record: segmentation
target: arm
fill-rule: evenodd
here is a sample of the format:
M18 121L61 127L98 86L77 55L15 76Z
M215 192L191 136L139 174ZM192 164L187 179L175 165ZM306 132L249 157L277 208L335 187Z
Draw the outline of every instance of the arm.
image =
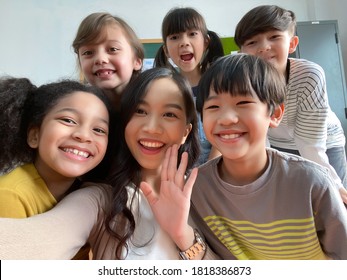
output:
M193 169L187 181L185 181L185 172L188 160L188 154L184 153L178 169L176 168L177 164L177 152L178 148L176 144L173 147L168 149L164 160L162 169L160 193L156 194L152 187L148 183L144 182L140 183L140 187L147 199L158 222L165 231L169 234L172 239L180 249L182 251L184 251L191 247L194 243L195 237L193 228L188 224L188 220L190 207L190 198L193 185L197 175L197 168ZM205 253L203 250L194 259L202 259Z
M86 242L91 231L97 220L101 200L105 192L104 188L97 186L89 186L76 191L67 196L51 210L39 215L24 219L16 219L0 218L0 259L71 259Z
M334 168L330 163L326 153L327 145L328 127L336 127L333 129L339 133L340 122L330 109L326 89L326 81L324 71L322 68L315 64L310 64L306 66L307 75L306 80L301 83L303 89L299 96L301 101L298 105L294 131L294 140L300 155L317 163L328 168L331 175L339 187L341 196L344 202L347 203L346 192L339 177Z
M319 194L313 194L313 197L317 197L316 201L313 206L316 213L315 220L317 230L317 234L324 252L332 259L340 259L347 260L347 213L346 209L339 199L339 195L334 187L332 187L334 184L329 177L327 184L329 187L322 191L322 188L319 188Z

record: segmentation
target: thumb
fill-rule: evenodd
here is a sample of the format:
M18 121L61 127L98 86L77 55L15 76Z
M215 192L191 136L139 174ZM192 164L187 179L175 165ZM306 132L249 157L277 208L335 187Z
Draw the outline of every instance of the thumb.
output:
M143 182L140 183L140 188L143 193L145 196L148 202L151 206L155 204L158 200L158 198L157 194L153 191L152 186L148 184L149 183L143 181Z

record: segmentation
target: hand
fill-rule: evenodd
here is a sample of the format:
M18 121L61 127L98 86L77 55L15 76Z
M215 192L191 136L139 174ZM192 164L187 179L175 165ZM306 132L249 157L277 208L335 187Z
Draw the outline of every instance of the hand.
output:
M153 187L146 182L141 182L140 187L148 201L156 218L162 229L168 233L179 248L185 250L186 245L191 246L194 239L193 230L188 224L188 220L190 207L190 199L193 186L197 176L197 168L193 169L187 181L185 178L185 173L188 162L188 154L184 152L179 166L177 170L178 145L175 145L167 150L162 167L160 191L158 195L154 190Z
M339 188L340 195L344 203L347 205L347 191L344 187L340 187L342 188Z

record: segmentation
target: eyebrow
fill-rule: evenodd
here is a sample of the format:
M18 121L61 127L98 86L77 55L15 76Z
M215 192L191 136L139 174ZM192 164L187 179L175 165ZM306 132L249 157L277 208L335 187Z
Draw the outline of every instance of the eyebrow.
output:
M183 111L182 105L181 107L179 104L173 103L167 103L169 104L165 104L164 107L167 108L172 108L177 109ZM149 103L143 100L141 100L140 102L139 100L139 105L141 104L149 106Z
M70 107L66 108L63 108L55 112L58 113L69 112L80 115L80 111L77 110L73 108L69 108ZM109 121L106 120L106 119L99 117L97 119L102 122L103 122L109 126Z
M204 103L211 100L216 99L217 99L218 95L214 95L216 96L208 96L204 101Z

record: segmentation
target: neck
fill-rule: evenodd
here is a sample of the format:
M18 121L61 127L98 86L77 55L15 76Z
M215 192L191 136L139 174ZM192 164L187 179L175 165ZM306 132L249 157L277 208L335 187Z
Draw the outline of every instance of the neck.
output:
M76 178L74 178L66 177L48 168L46 168L38 162L35 162L35 167L37 171L46 184L47 187L56 200L59 201L65 196L67 192L74 182Z
M161 182L160 171L156 170L142 170L142 176L141 180L146 182L153 187L156 193L159 194L160 192L160 186Z
M256 159L249 159L233 160L223 157L221 162L219 163L218 170L220 176L222 180L228 183L233 185L240 186L246 185L251 183L258 179L265 171L268 165L268 159L267 154L265 149L264 153L261 157L257 156Z
M199 70L197 66L194 71L188 72L183 72L182 70L181 74L188 80L191 87L197 86L200 80L201 76L200 70Z

